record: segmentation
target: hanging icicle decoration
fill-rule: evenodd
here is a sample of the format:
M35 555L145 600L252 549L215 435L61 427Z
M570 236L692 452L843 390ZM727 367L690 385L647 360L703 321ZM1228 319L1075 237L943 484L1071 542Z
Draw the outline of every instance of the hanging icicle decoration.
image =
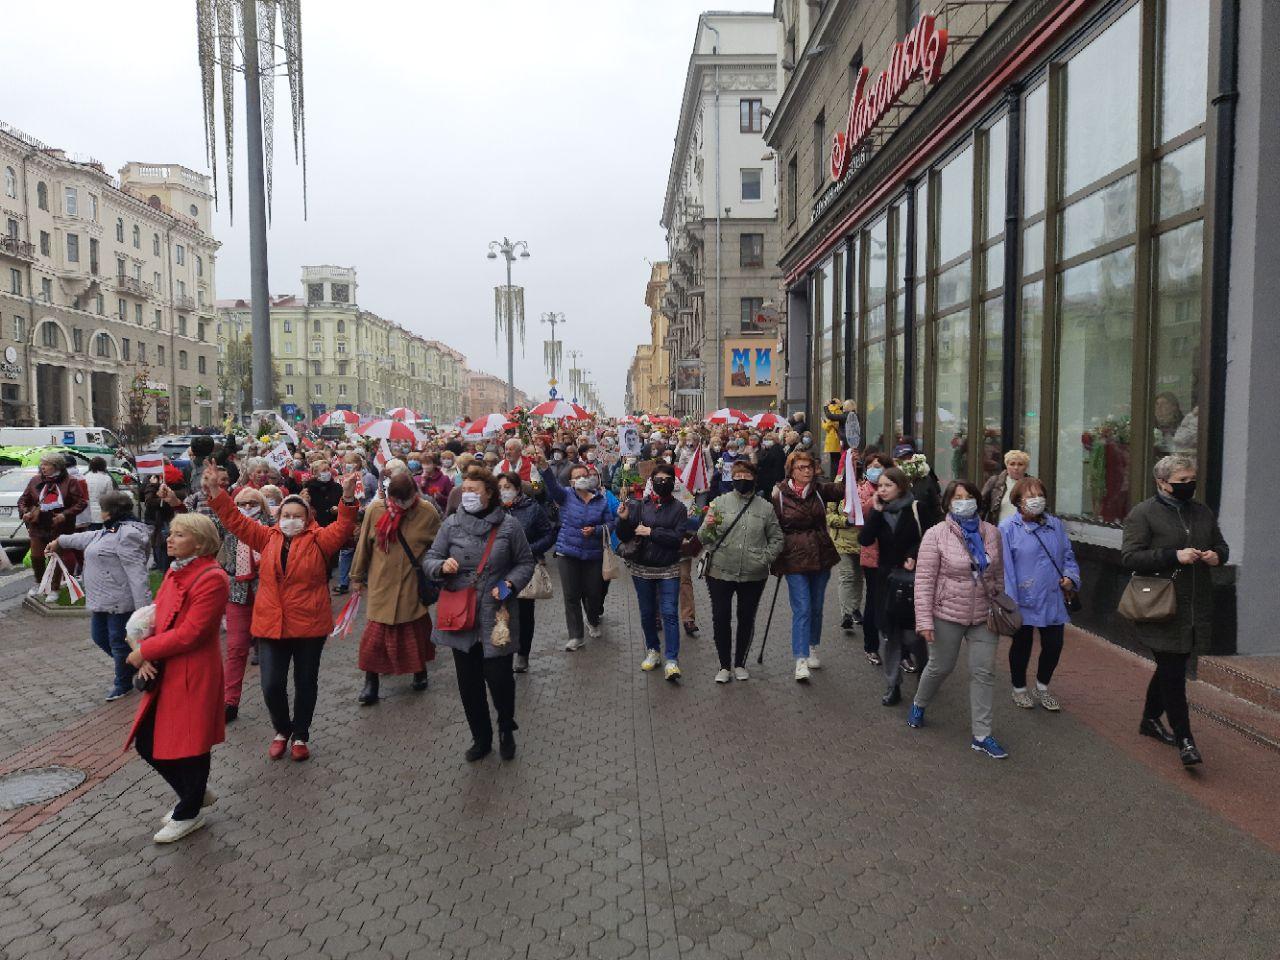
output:
M521 347L521 357L525 357L525 322L524 291L521 286L512 285L510 300L514 314L514 324L511 328L519 340ZM494 287L495 299L495 348L498 347L501 333L507 329L511 318L508 317L508 309L507 286Z
M295 162L302 163L304 219L307 215L308 193L302 63L301 0L196 0L198 53L207 158L212 172L214 201L218 202L217 168L218 158L216 111L214 100L215 72L219 75L222 104L224 165L229 212L234 217L234 78L244 65L237 62L237 52L244 52L244 13L252 10L257 24L266 201L268 220L271 216L273 190L275 74L280 61L277 37L282 40L285 70L289 82Z

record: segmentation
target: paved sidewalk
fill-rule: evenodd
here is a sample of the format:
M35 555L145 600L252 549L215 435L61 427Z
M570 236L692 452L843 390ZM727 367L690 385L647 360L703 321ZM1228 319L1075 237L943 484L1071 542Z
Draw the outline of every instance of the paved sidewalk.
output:
M102 778L60 809L31 818L0 855L0 956L8 958L260 957L598 958L1025 958L1260 958L1276 956L1280 935L1280 837L1269 800L1280 792L1280 757L1193 717L1208 762L1197 774L1184 773L1171 750L1132 735L1148 667L1127 654L1075 636L1070 641L1054 688L1066 707L1060 716L1012 707L1001 666L995 728L1013 756L1001 764L969 751L965 667L945 685L921 732L905 727L905 708L882 709L878 675L862 658L861 643L831 628L837 593L831 588L823 668L807 688L791 681L784 588L764 664L749 682L717 686L705 592L699 591L703 637L685 642L680 686L637 670L643 653L630 583L611 588L605 639L565 654L560 600L541 602L533 671L518 679L519 754L515 762L461 760L468 740L447 658L433 666L431 691L413 695L405 677L384 682L384 702L359 709L354 641L329 645L309 764L271 763L265 755L270 729L260 697L251 687L227 743L214 751L212 786L220 796L205 829L171 848L149 842L171 798L159 778L135 758L111 768L133 706L101 704L110 667L80 624L48 623L16 610L0 616L0 771L27 756L56 754L65 739ZM80 745L102 741L99 759Z

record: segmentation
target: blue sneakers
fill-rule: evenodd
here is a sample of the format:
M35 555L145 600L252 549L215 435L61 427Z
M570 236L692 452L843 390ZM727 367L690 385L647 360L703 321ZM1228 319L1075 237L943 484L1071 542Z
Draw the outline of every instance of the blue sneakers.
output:
M990 757L996 759L1004 759L1008 757L1008 753L993 736L989 735L981 739L974 738L971 742L971 749L977 752L984 753Z
M908 727L919 729L923 724L924 720L925 708L918 705L913 702L910 708L907 720Z

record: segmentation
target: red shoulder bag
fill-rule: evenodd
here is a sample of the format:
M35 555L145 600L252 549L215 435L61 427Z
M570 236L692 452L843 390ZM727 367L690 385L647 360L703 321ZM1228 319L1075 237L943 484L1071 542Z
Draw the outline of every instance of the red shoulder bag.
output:
M478 608L478 597L475 583L485 567L498 532L499 527L495 526L486 544L472 584L460 590L441 590L436 605L436 619L434 629L447 632L466 632L475 628Z

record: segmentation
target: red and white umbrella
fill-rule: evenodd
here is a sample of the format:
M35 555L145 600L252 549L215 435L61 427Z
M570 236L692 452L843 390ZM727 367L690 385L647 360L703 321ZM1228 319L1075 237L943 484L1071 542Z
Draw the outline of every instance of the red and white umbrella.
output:
M730 424L737 425L746 423L749 419L742 411L732 408L722 408L715 411L706 417L705 422L712 425L719 425Z
M415 422L424 419L419 413L410 408L398 407L387 411L386 418L399 421Z
M361 435L377 439L401 442L414 442L419 439L415 431L407 425L397 420L379 419L370 422L358 428L355 432Z
M769 412L765 412L750 418L748 422L750 426L762 430L773 430L785 425L786 421L781 417L776 414Z
M328 425L349 425L358 424L361 418L356 412L349 410L334 410L322 416L315 421L315 425L319 426Z
M590 415L584 408L576 404L561 399L559 400L550 400L537 405L530 410L530 416L558 419L589 419Z
M467 425L463 433L469 436L485 436L500 432L505 429L516 426L514 422L508 419L505 415L494 413L480 418Z

